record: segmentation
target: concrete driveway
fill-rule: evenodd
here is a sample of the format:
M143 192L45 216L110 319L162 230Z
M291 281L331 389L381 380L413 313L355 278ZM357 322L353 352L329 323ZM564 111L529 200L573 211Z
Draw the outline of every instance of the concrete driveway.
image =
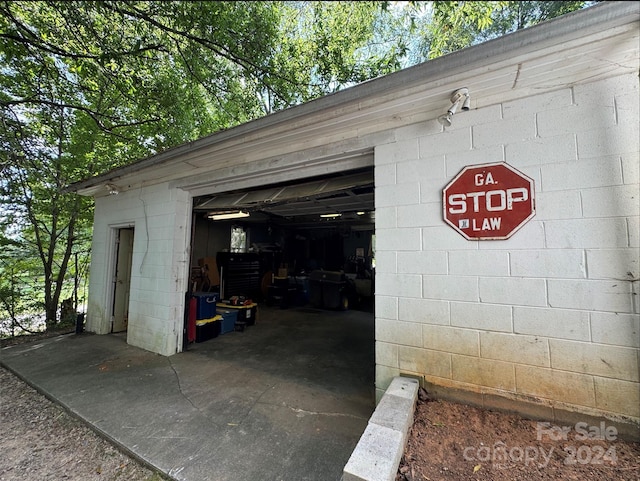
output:
M176 479L194 481L337 481L375 406L374 381L374 323L372 314L358 311L332 312L305 308L281 310L259 306L257 323L242 332L232 332L203 343L192 344L188 351L169 357L159 356L126 344L124 335L67 335L32 344L12 346L2 349L2 364L85 420L117 444Z

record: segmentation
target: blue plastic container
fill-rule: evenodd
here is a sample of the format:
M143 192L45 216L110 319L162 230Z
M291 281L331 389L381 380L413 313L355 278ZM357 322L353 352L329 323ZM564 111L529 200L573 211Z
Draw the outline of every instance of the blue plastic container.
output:
M217 314L222 316L221 334L232 332L235 330L235 324L238 318L238 312L237 310L221 308L217 308Z
M207 293L199 292L192 295L197 299L196 319L200 320L213 318L216 314L216 303L219 297L219 293Z

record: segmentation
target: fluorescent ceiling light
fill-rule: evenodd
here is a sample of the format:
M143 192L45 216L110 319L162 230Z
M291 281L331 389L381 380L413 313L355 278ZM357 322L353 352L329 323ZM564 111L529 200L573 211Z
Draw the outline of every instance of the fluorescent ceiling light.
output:
M321 214L320 217L323 218L334 218L342 216L342 214L338 213L334 213L330 214Z
M231 212L212 212L207 214L207 217L213 220L224 220L249 217L250 214L248 212L240 211L235 211Z

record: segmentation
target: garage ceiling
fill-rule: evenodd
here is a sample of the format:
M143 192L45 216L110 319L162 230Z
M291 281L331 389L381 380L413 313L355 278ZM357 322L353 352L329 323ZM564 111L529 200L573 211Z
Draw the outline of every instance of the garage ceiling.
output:
M264 220L268 219L285 224L312 227L324 226L328 224L345 223L356 225L372 225L374 221L374 185L373 168L361 171L345 173L298 183L271 185L263 188L205 196L195 199L194 211L205 214L243 210L250 213L254 220ZM327 214L342 214L333 218L321 218Z

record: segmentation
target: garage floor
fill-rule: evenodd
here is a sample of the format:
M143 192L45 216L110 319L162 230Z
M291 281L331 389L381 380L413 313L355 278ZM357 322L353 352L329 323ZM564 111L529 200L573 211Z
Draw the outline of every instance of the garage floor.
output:
M253 481L258 480L303 481L339 480L343 468L365 427L374 407L374 322L372 313L356 311L333 312L305 308L281 309L259 306L257 323L242 332L232 332L202 343L191 344L188 351L166 358L126 345L123 335L100 336L87 334L62 336L36 344L13 346L2 350L3 364L92 424L110 438L146 461L179 480Z

